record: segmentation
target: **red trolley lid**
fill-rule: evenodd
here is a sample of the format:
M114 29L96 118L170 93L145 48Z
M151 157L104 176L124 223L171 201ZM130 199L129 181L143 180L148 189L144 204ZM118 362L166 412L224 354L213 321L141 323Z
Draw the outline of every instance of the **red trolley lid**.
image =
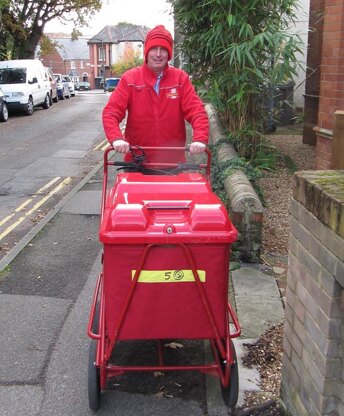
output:
M224 206L218 197L212 192L209 184L203 175L199 173L183 173L173 176L149 175L128 172L118 174L114 186L107 195L105 206L100 229L100 241L106 244L122 244L155 243L159 244L188 243L233 243L237 237L237 231L231 222Z

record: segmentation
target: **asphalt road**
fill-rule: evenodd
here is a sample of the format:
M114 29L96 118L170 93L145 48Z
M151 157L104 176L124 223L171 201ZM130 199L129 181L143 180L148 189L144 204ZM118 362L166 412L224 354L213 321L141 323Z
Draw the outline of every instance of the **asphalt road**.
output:
M11 114L7 123L1 123L0 128L0 259L43 217L83 178L102 157L101 149L104 144L104 136L101 122L101 112L109 96L97 90L91 92L79 93L74 97L54 104L47 110L38 107L31 117L21 114Z

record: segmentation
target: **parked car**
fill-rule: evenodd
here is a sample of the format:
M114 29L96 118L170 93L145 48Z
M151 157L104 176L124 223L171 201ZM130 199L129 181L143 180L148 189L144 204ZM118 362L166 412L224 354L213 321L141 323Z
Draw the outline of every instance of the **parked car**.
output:
M46 67L45 68L46 72L50 85L50 104L51 106L53 102L58 102L57 87L57 82L51 69L52 68Z
M41 106L45 109L50 108L50 87L47 75L43 65L41 61L32 59L25 60L9 60L0 62L0 86L5 96L9 111L14 110L24 111L28 115L32 115L35 106Z
M70 94L73 98L75 95L75 90L74 83L70 76L66 75L63 75L62 78L64 81L68 83L69 90L70 92Z
M77 82L74 84L75 88L75 90L81 91L90 90L91 88L90 84L91 83L83 81L85 82Z
M55 79L57 83L57 92L58 98L59 100L63 100L66 98L70 98L70 92L69 87L67 82L63 80L62 74L54 74Z
M0 87L0 122L6 122L8 119L8 110L7 106L6 99Z
M107 78L105 82L106 91L112 92L117 86L120 80L120 78Z

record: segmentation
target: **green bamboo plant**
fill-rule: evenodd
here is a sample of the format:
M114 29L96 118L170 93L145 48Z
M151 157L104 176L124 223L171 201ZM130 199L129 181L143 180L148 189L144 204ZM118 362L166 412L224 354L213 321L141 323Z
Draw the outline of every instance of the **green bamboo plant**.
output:
M213 104L221 116L231 139L237 146L242 157L251 157L252 153L260 150L265 124L271 115L271 102L277 86L293 78L298 68L296 53L301 51L301 41L298 35L292 35L288 29L295 22L298 4L298 0L176 0L173 2L176 28L183 37L182 49L187 71L193 74L193 80L201 93Z

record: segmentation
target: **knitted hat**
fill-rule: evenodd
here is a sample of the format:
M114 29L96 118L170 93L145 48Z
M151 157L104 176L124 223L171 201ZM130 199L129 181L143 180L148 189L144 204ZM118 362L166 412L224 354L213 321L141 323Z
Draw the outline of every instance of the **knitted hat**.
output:
M172 56L173 40L170 32L162 25L158 25L147 33L145 41L144 50L144 54L146 58L148 53L151 48L160 46L166 48L168 52L168 59L170 60Z

